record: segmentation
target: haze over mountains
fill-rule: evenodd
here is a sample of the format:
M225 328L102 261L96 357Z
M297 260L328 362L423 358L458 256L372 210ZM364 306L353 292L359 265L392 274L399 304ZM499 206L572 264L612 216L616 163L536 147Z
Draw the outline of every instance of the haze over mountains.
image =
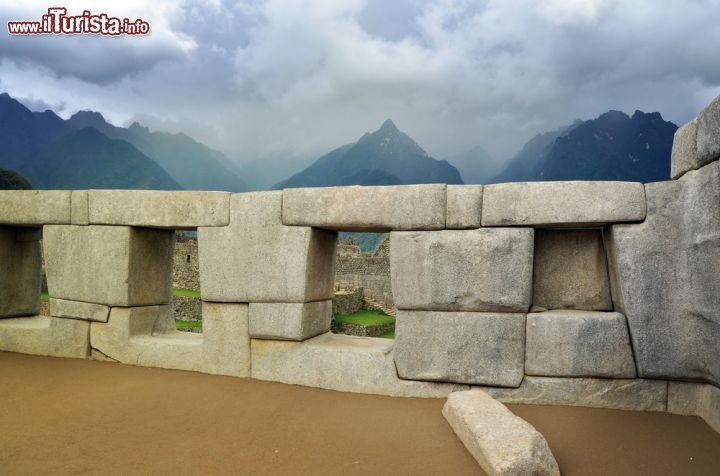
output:
M212 190L241 191L274 188L355 185L391 185L421 183L492 183L512 181L559 180L621 180L647 182L669 179L672 141L677 127L657 113L636 112L631 116L612 110L588 121L578 120L566 127L534 136L511 160L503 161L491 157L480 146L442 161L431 157L411 138L387 119L377 131L364 134L356 142L338 147L312 162L281 154L248 164L236 164L222 154L185 135L151 131L136 122L127 128L111 125L98 112L80 111L66 121L51 111L33 112L7 94L0 94L0 169L0 188L27 187L26 179L36 188L112 188Z

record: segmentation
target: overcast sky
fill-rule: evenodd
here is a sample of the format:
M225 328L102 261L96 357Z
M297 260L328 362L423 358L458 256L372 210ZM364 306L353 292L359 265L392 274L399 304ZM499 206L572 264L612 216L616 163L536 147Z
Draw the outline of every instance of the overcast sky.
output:
M571 123L575 118L590 119L610 109L656 111L681 126L720 93L720 0L551 0L423 1L399 0L139 1L72 0L63 2L0 0L0 91L5 91L37 110L51 108L65 118L81 109L94 109L119 126L136 119L154 129L185 132L234 158L246 160L274 153L313 157L376 129L389 117L433 156L442 158L479 145L500 158L510 156L535 134ZM67 36L10 36L4 26L7 20L37 20L55 3L67 7L70 14L81 14L83 10L150 22L151 35L131 37Z

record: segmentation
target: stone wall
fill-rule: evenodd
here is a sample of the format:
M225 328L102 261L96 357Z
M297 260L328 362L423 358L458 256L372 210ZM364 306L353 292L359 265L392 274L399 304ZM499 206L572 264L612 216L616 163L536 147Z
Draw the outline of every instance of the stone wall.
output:
M199 261L197 239L182 237L176 241L173 257L173 287L177 288L200 291Z
M347 245L338 245L335 272L335 283L336 289L352 289L363 288L364 296L377 301L390 308L394 306L392 291L389 254L389 239L385 239L374 253L370 254L361 253L357 246Z
M673 152L673 180L651 184L615 182L552 182L497 184L484 187L434 184L384 187L338 187L250 193L123 191L0 191L0 262L6 271L0 279L0 350L68 357L109 359L132 364L255 378L338 390L408 396L445 396L457 388L481 387L503 401L600 406L699 414L720 430L720 128L720 97L677 132ZM396 341L330 334L338 231L389 232L391 291L397 312ZM175 229L198 229L199 283L202 289L203 335L176 332L171 308ZM39 316L40 266L39 239L44 243L50 316Z

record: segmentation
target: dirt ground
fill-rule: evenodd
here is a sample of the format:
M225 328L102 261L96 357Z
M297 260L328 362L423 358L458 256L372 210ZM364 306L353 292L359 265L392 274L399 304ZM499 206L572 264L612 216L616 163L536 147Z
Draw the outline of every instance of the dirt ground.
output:
M0 352L0 475L31 474L220 474L269 475L296 474L330 475L377 474L408 475L450 475L483 474L447 424L440 412L444 399L407 399L351 394L249 380L88 361L29 356ZM619 475L720 474L720 437L697 417L565 407L512 406L512 410L536 426L547 438L564 475L608 474Z

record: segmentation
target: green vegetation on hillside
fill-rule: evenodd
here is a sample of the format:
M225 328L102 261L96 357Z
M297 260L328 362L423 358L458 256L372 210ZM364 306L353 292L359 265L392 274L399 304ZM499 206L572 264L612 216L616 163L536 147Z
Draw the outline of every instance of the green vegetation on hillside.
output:
M199 291L185 289L179 288L175 288L177 289L173 289L173 296L181 297L185 297L199 299L201 295Z
M336 315L335 318L336 322L341 323L358 325L363 326L374 326L391 324L395 324L395 318L384 313L378 310L363 310L347 315Z

